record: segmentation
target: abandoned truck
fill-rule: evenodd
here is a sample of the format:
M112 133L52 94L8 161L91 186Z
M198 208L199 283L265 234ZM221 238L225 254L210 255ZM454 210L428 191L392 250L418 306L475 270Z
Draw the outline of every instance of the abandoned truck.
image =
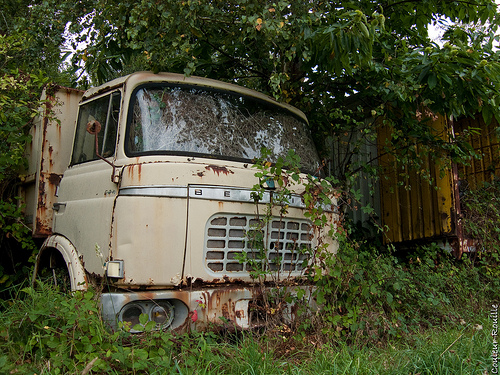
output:
M303 171L317 170L319 160L307 128L306 118L300 111L254 91L223 82L174 74L138 72L86 91L58 87L44 91L45 98L50 105L35 123L28 152L30 169L24 177L22 191L27 219L31 219L34 237L44 240L36 260L34 279L44 271L58 275L61 270L68 276L71 290L84 290L94 280L102 283L101 307L104 320L114 328L124 324L134 327L145 313L158 329L197 329L226 319L242 329L257 324L258 317L249 306L260 291L253 285L251 255L256 252L248 236L258 221L258 209L273 199L272 181L261 182L267 188L257 204L251 188L259 182L251 161L260 155L262 146L269 149L271 162L293 149L300 157ZM310 249L319 235L312 235L310 222L304 218L304 205L298 191L290 197L287 217L271 217L262 228L267 259L274 259L268 266L268 271L294 278L302 275L309 254L299 249Z

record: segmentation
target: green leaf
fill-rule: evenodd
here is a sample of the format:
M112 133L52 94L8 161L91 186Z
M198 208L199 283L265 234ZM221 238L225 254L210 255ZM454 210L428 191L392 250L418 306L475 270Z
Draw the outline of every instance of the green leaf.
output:
M155 329L156 327L156 322L152 321L148 321L144 327L144 330L147 331L151 331Z
M131 328L132 330L140 332L143 331L144 327L144 326L140 324L137 324L135 325Z
M387 303L392 304L393 300L393 295L390 293L388 291L386 295Z
M301 288L300 288L296 290L297 296L297 297L300 301L304 296L305 294L305 290Z
M147 360L149 355L147 349L137 348L132 351L133 356L140 360Z
M325 296L325 292L323 291L318 291L316 295L316 300L319 305L321 305L325 303L326 301Z
M427 82L429 86L430 89L434 89L436 87L437 83L437 77L435 73L431 71L428 77Z
M145 326L149 320L149 318L147 314L143 313L139 316L139 321L142 326Z

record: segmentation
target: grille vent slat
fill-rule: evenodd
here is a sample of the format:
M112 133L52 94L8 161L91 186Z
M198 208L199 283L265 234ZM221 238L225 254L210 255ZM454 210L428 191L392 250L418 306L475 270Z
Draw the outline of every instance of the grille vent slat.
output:
M293 275L300 274L308 258L312 245L311 227L308 220L289 218L275 218L264 228L258 229L259 221L252 215L217 214L209 219L207 225L205 233L205 266L213 273L230 273L234 275L248 275L253 265L272 271L278 271ZM262 261L262 248L267 239L267 245L265 250L266 256ZM247 258L254 261L242 262L240 260L245 251Z

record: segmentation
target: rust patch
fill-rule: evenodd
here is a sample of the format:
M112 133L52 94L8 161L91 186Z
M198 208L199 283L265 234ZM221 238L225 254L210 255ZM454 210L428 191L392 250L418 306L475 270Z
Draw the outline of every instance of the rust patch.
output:
M49 184L54 186L58 186L63 176L55 173L50 173L48 178Z
M33 237L44 237L51 234L51 228L52 218L47 215L48 208L46 202L45 183L45 179L43 173L40 177L38 193L37 206L34 230L33 233Z
M205 169L210 170L211 170L219 176L221 173L226 175L233 174L235 173L225 167L218 166L214 165L208 165L210 166L206 166Z
M135 171L136 166L137 168L137 177L140 182L142 169L142 164L133 164L127 166L127 172L129 177L133 180L134 179Z
M113 204L111 220L110 232L109 249L109 255L111 261L113 258L113 237L114 231L113 233L114 227L115 215L116 203L118 195L116 195Z
M48 168L49 174L52 169L53 169L54 165L54 161L51 154L50 149L49 150L49 161L48 159L49 165L49 170Z
M45 206L45 182L41 177L39 184L39 190L38 203L39 207L41 206Z
M82 100L86 100L88 99L109 91L111 91L116 88L121 86L123 84L121 83L113 85L106 84L102 87L101 87L95 92L90 95L87 95L89 94L83 96Z
M229 320L230 318L229 310L228 305L229 304L224 304L221 306L221 310L223 317Z
M201 178L203 177L205 173L204 171L201 171L195 174L193 174L193 176L197 176Z
M52 232L49 223L45 222L40 219L40 215L37 215L36 220L36 233L33 233L33 237L38 238L44 238L51 234ZM45 212L45 210L43 207L42 211Z
M224 275L222 279L218 278L211 279L209 280L205 280L198 278L186 277L188 278L183 279L182 283L185 283L187 287L192 288L196 288L207 287L224 284L233 284L237 285L246 284L242 279L236 278L231 278L226 275Z

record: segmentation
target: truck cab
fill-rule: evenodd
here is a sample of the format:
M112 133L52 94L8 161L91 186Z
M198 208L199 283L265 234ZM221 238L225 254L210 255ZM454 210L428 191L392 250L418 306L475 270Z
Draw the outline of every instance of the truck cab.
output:
M265 206L273 200L273 186L267 186L258 200L251 188L265 182L255 176L254 160L261 156L262 147L270 151L269 161L274 162L292 149L300 157L302 171L312 173L318 170L320 163L303 112L254 91L230 84L208 79L165 73L137 72L83 92L61 88L49 98L54 102L52 118L45 113L36 126L30 153L31 172L26 179L25 200L33 218L33 235L44 238L35 269L35 278L45 265L53 269L57 263L66 267L72 290L85 289L94 281L105 287L101 297L103 319L114 328L123 325L135 327L142 313L155 322L158 329L175 329L198 328L223 320L245 329L257 323L250 305L263 291L255 286L255 277L251 272L263 244L267 259L275 259L266 266L276 284L303 276L315 240L309 220L304 217L305 206L300 196L300 189L290 196L286 217L278 212L264 223L260 218ZM256 245L251 235L258 230L262 233L260 245Z

